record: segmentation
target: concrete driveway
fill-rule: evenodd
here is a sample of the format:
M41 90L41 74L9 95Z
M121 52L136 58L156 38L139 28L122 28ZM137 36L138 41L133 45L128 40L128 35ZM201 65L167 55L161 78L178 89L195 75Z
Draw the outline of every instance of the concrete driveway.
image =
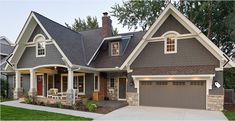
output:
M208 121L228 121L228 120L224 115L222 112L213 111L199 110L184 109L170 108L151 107L141 106L127 106L122 108L121 108L114 111L110 113L103 116L97 118L96 121L109 120L168 120L187 121L195 121L199 120Z

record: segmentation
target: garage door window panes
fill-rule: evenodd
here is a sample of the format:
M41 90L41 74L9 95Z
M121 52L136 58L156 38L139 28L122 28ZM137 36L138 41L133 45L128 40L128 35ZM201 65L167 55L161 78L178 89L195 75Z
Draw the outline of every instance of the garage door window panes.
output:
M186 82L182 82L178 81L180 82L173 82L173 85L177 86L181 86L185 85Z
M197 86L203 86L204 84L204 82L202 81L194 81L190 82L190 85Z
M146 81L142 82L142 85L152 85L152 82L150 81Z
M154 83L157 85L168 85L168 82L158 81Z

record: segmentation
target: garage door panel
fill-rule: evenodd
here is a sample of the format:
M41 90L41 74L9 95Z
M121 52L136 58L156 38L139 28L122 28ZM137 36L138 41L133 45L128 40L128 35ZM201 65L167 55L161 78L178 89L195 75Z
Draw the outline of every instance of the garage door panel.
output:
M153 82L147 84L146 82L140 82L140 105L151 106L170 107L189 108L201 109L205 109L206 101L206 92L205 81L203 81L203 85L191 85L190 81L185 82L184 84L182 83L178 83L168 82L167 85L162 85L156 84L153 80Z

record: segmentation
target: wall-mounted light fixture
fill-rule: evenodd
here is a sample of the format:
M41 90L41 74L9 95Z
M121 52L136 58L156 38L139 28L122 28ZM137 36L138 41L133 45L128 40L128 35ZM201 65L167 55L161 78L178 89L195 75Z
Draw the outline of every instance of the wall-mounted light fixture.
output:
M220 88L221 86L221 85L218 81L214 81L214 83L215 87Z

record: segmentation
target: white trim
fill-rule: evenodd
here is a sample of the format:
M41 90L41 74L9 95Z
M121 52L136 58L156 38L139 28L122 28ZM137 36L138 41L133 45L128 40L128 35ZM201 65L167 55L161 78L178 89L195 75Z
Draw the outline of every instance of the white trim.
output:
M41 65L33 67L32 69L36 69L46 67L56 67L54 66L58 67L62 67L67 68L67 66L58 64L44 64L46 65ZM27 68L25 69L29 69L31 68ZM19 69L20 69L20 68L19 67Z
M223 71L223 68L215 68L215 71Z
M137 88L138 98L138 107L140 104L140 96L139 94L140 90L140 86L139 82L142 81L150 81L148 80L155 81L159 81L159 80L163 81L167 81L172 80L170 81L186 80L184 81L189 80L205 80L206 82L206 108L205 106L206 110L208 108L207 105L208 104L207 101L207 97L209 94L209 89L212 89L213 76L214 78L215 74L214 74L206 74L202 75L134 75L132 76L135 84L135 88Z
M109 40L118 39L128 37L126 38L134 36L132 35L126 35L124 36L116 36L108 37L104 38L100 44L99 45L95 52L88 62L87 65L90 65L91 62L94 58L102 45L103 45L104 41Z
M120 84L119 86L120 83L119 82L120 78L125 78L126 84L126 89L125 93L127 93L127 81L128 83L127 77L120 76L122 77L118 77L118 79L117 84L118 82L117 87L117 96L118 100L125 101L126 101L126 97L125 99L120 98L119 95L119 88ZM126 95L127 97L127 94Z
M5 55L6 56L10 54L0 52L0 55Z
M172 54L177 53L177 34L178 36L177 32L173 32L169 31L171 32L166 32L164 35L165 39L164 40L164 54ZM171 39L174 39L174 51L167 51L167 40L168 36L166 36L170 34L173 34L175 36Z
M0 40L0 44L8 45L13 46L14 46L14 42L13 44L8 38L4 36L0 36L0 39L5 39L6 40L8 44L2 43Z
M32 15L36 21L39 25L40 27L47 36L49 39L49 41L52 37L50 35L43 26L34 14L33 12Z
M86 83L85 78L85 73L73 73L73 78L74 80L74 76L83 76L83 92L81 92L79 93L78 91L78 95L85 95L85 91L86 93L85 88L86 90L85 85L86 87L85 81ZM61 73L61 92L63 92L63 84L62 86L63 82L63 76L66 76L68 79L68 74L67 73L63 73L62 75ZM74 89L73 86L72 88ZM67 79L67 81L68 81L68 80ZM79 87L78 86L78 88L79 88Z
M223 55L224 53L215 45L201 32L198 28L181 13L171 4L169 4L166 8L156 20L143 37L142 39L132 52L124 62L120 68L120 69L124 69L126 66L127 65L131 65L132 63L135 59L140 53L147 44L148 42L145 41L150 40L151 40L152 35L153 35L167 18L170 14L176 18L184 27L190 31L192 35L216 57L219 61L226 60L226 59ZM230 59L230 61L227 65L226 67L235 67L235 63ZM197 34L197 38L196 36Z
M54 39L52 39L52 41L62 56L65 60L67 64L68 64L71 68L72 66L73 65L64 53L58 45Z
M45 57L46 55L46 39L42 34L38 34L34 37L33 42L35 42L36 46L35 50L36 48L36 57ZM42 55L38 55L38 44L42 42L44 42L45 46L44 50L44 54ZM44 38L43 39L43 40L38 41L37 39L40 37Z
M100 90L100 78L99 73L97 74L96 72L94 75L94 92L99 92ZM95 79L96 75L98 79L98 89L95 89L96 85L95 87L96 82L95 84Z
M110 50L111 53L111 56L120 56L120 42L118 41L114 41L116 42L111 42L110 45L111 46L110 48L111 52ZM118 54L113 54L113 46L114 44L118 44Z

